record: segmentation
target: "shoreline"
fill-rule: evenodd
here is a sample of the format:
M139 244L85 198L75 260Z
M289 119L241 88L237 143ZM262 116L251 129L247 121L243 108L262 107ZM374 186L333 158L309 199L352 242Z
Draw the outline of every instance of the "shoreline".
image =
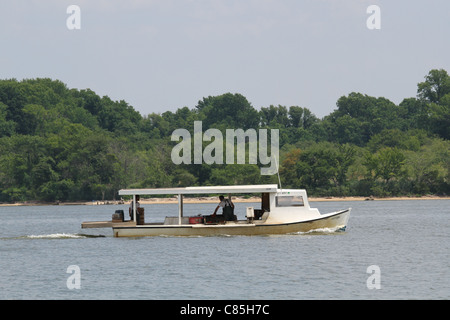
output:
M432 196L410 197L406 196L381 198L375 197L369 197L350 196L346 197L308 197L309 202L356 201L387 201L410 200L450 200L450 196ZM40 206L59 205L63 206L72 205L87 205L91 206L102 205L128 205L130 201L119 201L107 200L105 201L86 201L64 202L54 202L30 201L11 203L0 203L0 207L21 206ZM151 204L177 204L179 200L175 197L170 198L141 198L140 202L142 205ZM190 198L184 197L183 203L188 204L218 203L218 197L198 197ZM261 201L260 197L243 198L239 197L232 197L232 201L238 203L244 203L259 202Z

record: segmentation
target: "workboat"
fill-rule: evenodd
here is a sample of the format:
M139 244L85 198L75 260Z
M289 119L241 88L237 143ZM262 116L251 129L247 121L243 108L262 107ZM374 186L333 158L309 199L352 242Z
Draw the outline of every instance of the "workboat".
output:
M256 235L287 234L305 232L319 229L336 230L345 230L350 213L351 208L325 214L321 214L318 209L310 207L306 190L300 189L279 189L276 184L264 185L213 186L201 187L169 188L147 189L123 189L118 192L120 196L132 196L132 202L131 211L132 219L126 221L123 214L123 210L116 210L111 221L83 222L81 228L93 228L112 227L114 237L168 236L203 236L226 235ZM231 200L233 195L254 194L261 195L260 208L246 207L246 219L238 220L234 214L232 219L225 220L222 215L204 215L200 212L195 216L183 216L183 200L186 195L196 196L207 195L227 195ZM158 223L145 221L143 208L137 206L137 198L148 195L175 195L178 199L178 216L166 216L164 221Z

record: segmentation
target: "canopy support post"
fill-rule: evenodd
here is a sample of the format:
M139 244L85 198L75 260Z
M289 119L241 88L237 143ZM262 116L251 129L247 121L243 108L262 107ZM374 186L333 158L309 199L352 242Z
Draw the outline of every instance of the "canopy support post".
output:
M137 225L137 221L136 218L137 220L136 209L136 196L137 195L133 194L133 220Z
M179 215L178 224L180 225L182 224L183 210L183 194L178 194L178 203Z

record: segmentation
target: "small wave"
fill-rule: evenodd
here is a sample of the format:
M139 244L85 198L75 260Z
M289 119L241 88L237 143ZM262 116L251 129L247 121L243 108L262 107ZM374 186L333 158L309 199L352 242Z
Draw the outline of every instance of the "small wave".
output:
M299 232L293 234L306 235L320 235L333 234L343 232L345 232L346 227L344 226L337 226L339 227L331 228L320 228L311 230L304 232Z
M102 235L95 235L81 234L61 233L57 233L53 234L35 235L28 235L23 238L32 239L77 239L88 238L105 237Z
M307 233L332 233L341 232L345 231L345 227L336 227L334 228L320 228L312 230L311 230Z

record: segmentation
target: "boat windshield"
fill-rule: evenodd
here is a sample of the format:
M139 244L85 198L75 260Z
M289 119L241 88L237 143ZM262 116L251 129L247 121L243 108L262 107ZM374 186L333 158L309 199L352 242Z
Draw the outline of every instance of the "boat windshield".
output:
M276 206L279 207L295 207L304 206L304 204L303 197L300 195L292 195L290 196L276 196Z

